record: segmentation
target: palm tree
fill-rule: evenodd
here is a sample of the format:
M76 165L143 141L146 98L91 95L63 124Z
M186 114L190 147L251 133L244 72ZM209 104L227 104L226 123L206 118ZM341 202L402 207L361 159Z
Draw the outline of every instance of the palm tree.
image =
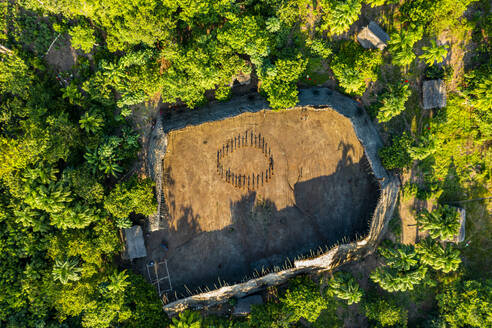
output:
M393 269L389 267L380 267L373 271L370 276L372 280L380 285L384 289L390 292L401 291L413 290L415 285L419 284L426 277L427 267L420 266L413 270L404 272Z
M433 240L428 238L417 244L417 251L421 256L421 262L431 267L436 270L440 270L446 273L457 270L461 262L460 251L450 244L448 244L444 247L440 244Z
M102 169L106 174L110 174L115 177L124 170L123 169L120 165L119 165L111 160L107 161L102 159L101 164Z
M80 118L79 123L81 128L83 129L88 133L92 132L93 133L97 133L101 128L103 124L103 120L100 116L93 113L89 113L87 112Z
M363 293L359 285L350 273L339 272L333 276L328 283L328 294L337 296L338 298L346 300L349 305L351 304L360 302L363 295Z
M413 246L400 244L395 248L382 248L379 251L386 261L386 266L380 267L371 273L371 279L380 285L384 289L391 292L400 291L413 290L414 285L418 284L426 277L427 268L419 264L419 257Z
M400 66L407 66L412 63L416 56L413 52L413 47L416 42L421 38L422 34L422 30L418 29L419 30L404 30L399 33L394 33L391 35L391 39L388 43L388 49L391 54L393 58L393 63Z
M107 290L115 294L122 292L124 292L126 288L130 283L131 282L127 281L128 275L126 274L126 270L124 270L120 272L115 272L114 274L110 276L110 281L107 287Z
M389 248L382 248L379 250L381 254L385 259L388 266L394 269L401 271L406 271L410 270L418 264L418 259L417 254L413 246L409 245L398 245L397 249Z
M80 278L80 273L82 269L77 267L79 261L75 259L70 259L64 261L56 260L53 270L52 274L55 281L59 280L62 284L66 284L70 281L78 281Z
M442 240L450 240L459 233L460 225L459 213L456 208L451 207L447 205L439 206L439 207L431 212L424 209L419 215L417 219L418 224L423 230L428 231L430 236L433 238L439 238Z
M63 89L63 93L62 98L66 99L67 97L70 103L71 104L78 104L82 99L82 95L78 89L77 85L73 83L70 83L67 87Z
M123 218L115 218L115 223L117 227L121 229L129 228L133 225L132 224L131 220L127 217Z
M343 33L349 30L350 26L357 20L361 10L362 5L360 0L348 0L344 1L336 1L334 5L330 10L329 17L327 24L330 28L330 33L334 35Z

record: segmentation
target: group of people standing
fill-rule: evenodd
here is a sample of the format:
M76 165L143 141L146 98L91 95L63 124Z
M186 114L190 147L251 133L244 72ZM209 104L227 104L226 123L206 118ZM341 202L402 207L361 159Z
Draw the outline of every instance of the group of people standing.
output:
M226 182L231 184L236 188L246 188L249 190L254 190L271 180L274 173L274 162L270 147L269 147L261 133L257 134L252 131L246 131L243 135L239 134L227 140L217 151L217 172ZM264 170L262 169L256 172L242 174L234 172L229 168L225 168L222 164L222 159L231 154L236 150L243 147L253 147L261 150L267 160L267 165Z

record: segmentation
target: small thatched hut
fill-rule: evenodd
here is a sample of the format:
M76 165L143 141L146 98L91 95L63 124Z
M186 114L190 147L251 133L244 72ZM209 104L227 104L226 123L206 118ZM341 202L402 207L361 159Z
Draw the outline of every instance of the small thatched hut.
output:
M136 258L146 257L147 254L144 241L143 234L141 227L137 225L133 226L134 227L124 229L125 238L126 246L126 250L128 254L129 259L132 260Z
M454 241L455 243L459 243L464 241L465 237L465 233L466 217L466 210L463 208L459 208L456 210L458 210L460 217L460 228L459 233L455 236Z
M429 80L423 82L423 105L424 109L441 108L446 107L446 90L444 81L439 79L437 80Z
M381 28L375 22L371 21L368 26L364 27L361 31L357 36L357 40L363 47L368 49L371 48L377 48L382 50L386 47L387 43L390 39L387 33Z

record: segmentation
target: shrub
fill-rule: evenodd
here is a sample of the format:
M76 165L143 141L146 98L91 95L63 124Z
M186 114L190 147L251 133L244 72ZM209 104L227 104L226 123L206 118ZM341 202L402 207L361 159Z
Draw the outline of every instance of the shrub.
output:
M180 313L178 317L176 317L172 318L172 322L170 326L170 328L199 328L201 327L202 319L199 313L186 310L186 311Z
M388 90L383 96L381 102L382 102L382 106L379 110L377 117L380 122L387 122L405 110L405 104L412 92L408 88L408 84L400 84L398 85L389 86Z
M407 323L408 313L407 311L401 308L394 302L387 301L383 299L376 299L378 300L373 300L364 304L364 311L367 318L379 324L383 327L389 326L393 326L399 324L405 327Z
M298 94L296 83L306 68L307 60L303 59L300 55L293 59L280 59L276 61L274 66L268 66L260 73L261 83L262 81L261 88L267 95L267 99L273 109L282 109L295 106L298 100L297 96Z
M215 98L220 101L224 101L229 99L231 95L231 87L228 85L218 87L215 91Z
M469 73L465 76L466 80L467 86L463 91L469 97L471 105L473 106L473 112L476 118L478 127L481 134L481 139L486 142L492 139L492 71L489 65L484 65L478 69Z
M135 328L140 327L156 328L167 327L168 320L167 317L162 309L162 303L154 288L139 274L135 274L130 271L128 274L128 279L130 283L126 292L125 297L132 310L131 318L121 327Z
M377 71L382 62L382 57L381 52L374 50L365 50L359 45L352 41L343 41L339 43L338 50L333 59L331 66L335 76L338 80L340 85L348 94L361 95L366 91L366 82L377 81Z
M75 49L79 49L86 53L90 53L96 43L96 40L93 34L92 29L80 26L76 26L69 30L69 34L71 38L72 45Z
M418 192L418 188L417 184L408 182L404 184L402 190L401 188L402 195L402 199L403 201L407 201L411 199L412 197L416 197Z
M267 303L263 305L256 305L252 306L251 316L249 323L251 327L266 328L274 327L283 328L288 328L291 321L292 322L291 318L293 314L285 309L282 304L274 303Z
M451 328L466 327L492 327L492 312L489 310L492 303L492 281L488 280L484 282L476 281L466 281L447 286L444 291L437 295L438 305L443 318Z
M398 0L365 0L366 3L370 5L370 6L374 8L374 7L391 4L396 4L400 1Z
M434 134L427 132L418 138L417 145L408 148L408 152L411 158L415 160L423 160L436 152L436 139Z
M391 145L381 148L378 152L383 166L388 169L395 169L408 167L411 164L412 160L408 152L409 147L412 145L413 139L408 135L404 132L401 136L395 136L392 140Z
M116 218L124 219L132 213L147 215L150 215L154 213L156 209L156 202L153 193L153 184L151 180L138 180L136 177L128 181L118 184L115 187L105 199L104 204L105 209Z
M327 58L332 54L332 50L327 42L321 39L315 39L313 40L309 40L308 39L307 44L309 48L314 54L315 55L326 59Z
M478 0L413 0L411 1L405 1L400 8L401 18L403 22L422 26L431 34L439 35L443 31L454 27L461 24L463 19L463 15L469 5Z
M322 310L327 309L327 303L321 294L318 285L308 278L298 278L294 280L293 279L291 287L286 292L284 296L281 300L286 310L292 314L290 318L290 322L296 322L300 319L303 318L312 323L316 321Z

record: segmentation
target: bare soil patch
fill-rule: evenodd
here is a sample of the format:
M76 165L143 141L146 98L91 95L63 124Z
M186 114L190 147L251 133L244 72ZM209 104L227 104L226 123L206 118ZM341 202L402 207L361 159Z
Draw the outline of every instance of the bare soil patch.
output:
M152 233L147 242L149 257L155 260L166 257L174 289L182 293L186 286L192 290L203 285L212 286L220 279L231 283L236 282L257 270L282 265L287 258L293 259L321 246L330 246L344 238L352 239L365 234L378 197L377 183L370 174L363 148L356 136L349 119L333 111L317 111L313 109L299 108L280 112L266 111L244 114L231 118L173 131L168 135L168 146L164 160L163 194L169 211L168 228ZM224 169L229 169L242 178L241 188L227 180L217 167L217 158L235 136L236 144L232 153L228 150L220 161ZM251 146L251 136L261 137L266 146ZM273 174L266 180L271 156L273 160ZM265 172L258 182L252 185L252 176ZM167 243L168 251L162 252L161 241ZM250 139L239 147L237 139L243 142L246 135Z
M46 54L45 59L49 66L57 71L65 72L70 71L77 62L77 53L75 49L71 46L71 42L67 36L61 36L56 41L50 51Z

